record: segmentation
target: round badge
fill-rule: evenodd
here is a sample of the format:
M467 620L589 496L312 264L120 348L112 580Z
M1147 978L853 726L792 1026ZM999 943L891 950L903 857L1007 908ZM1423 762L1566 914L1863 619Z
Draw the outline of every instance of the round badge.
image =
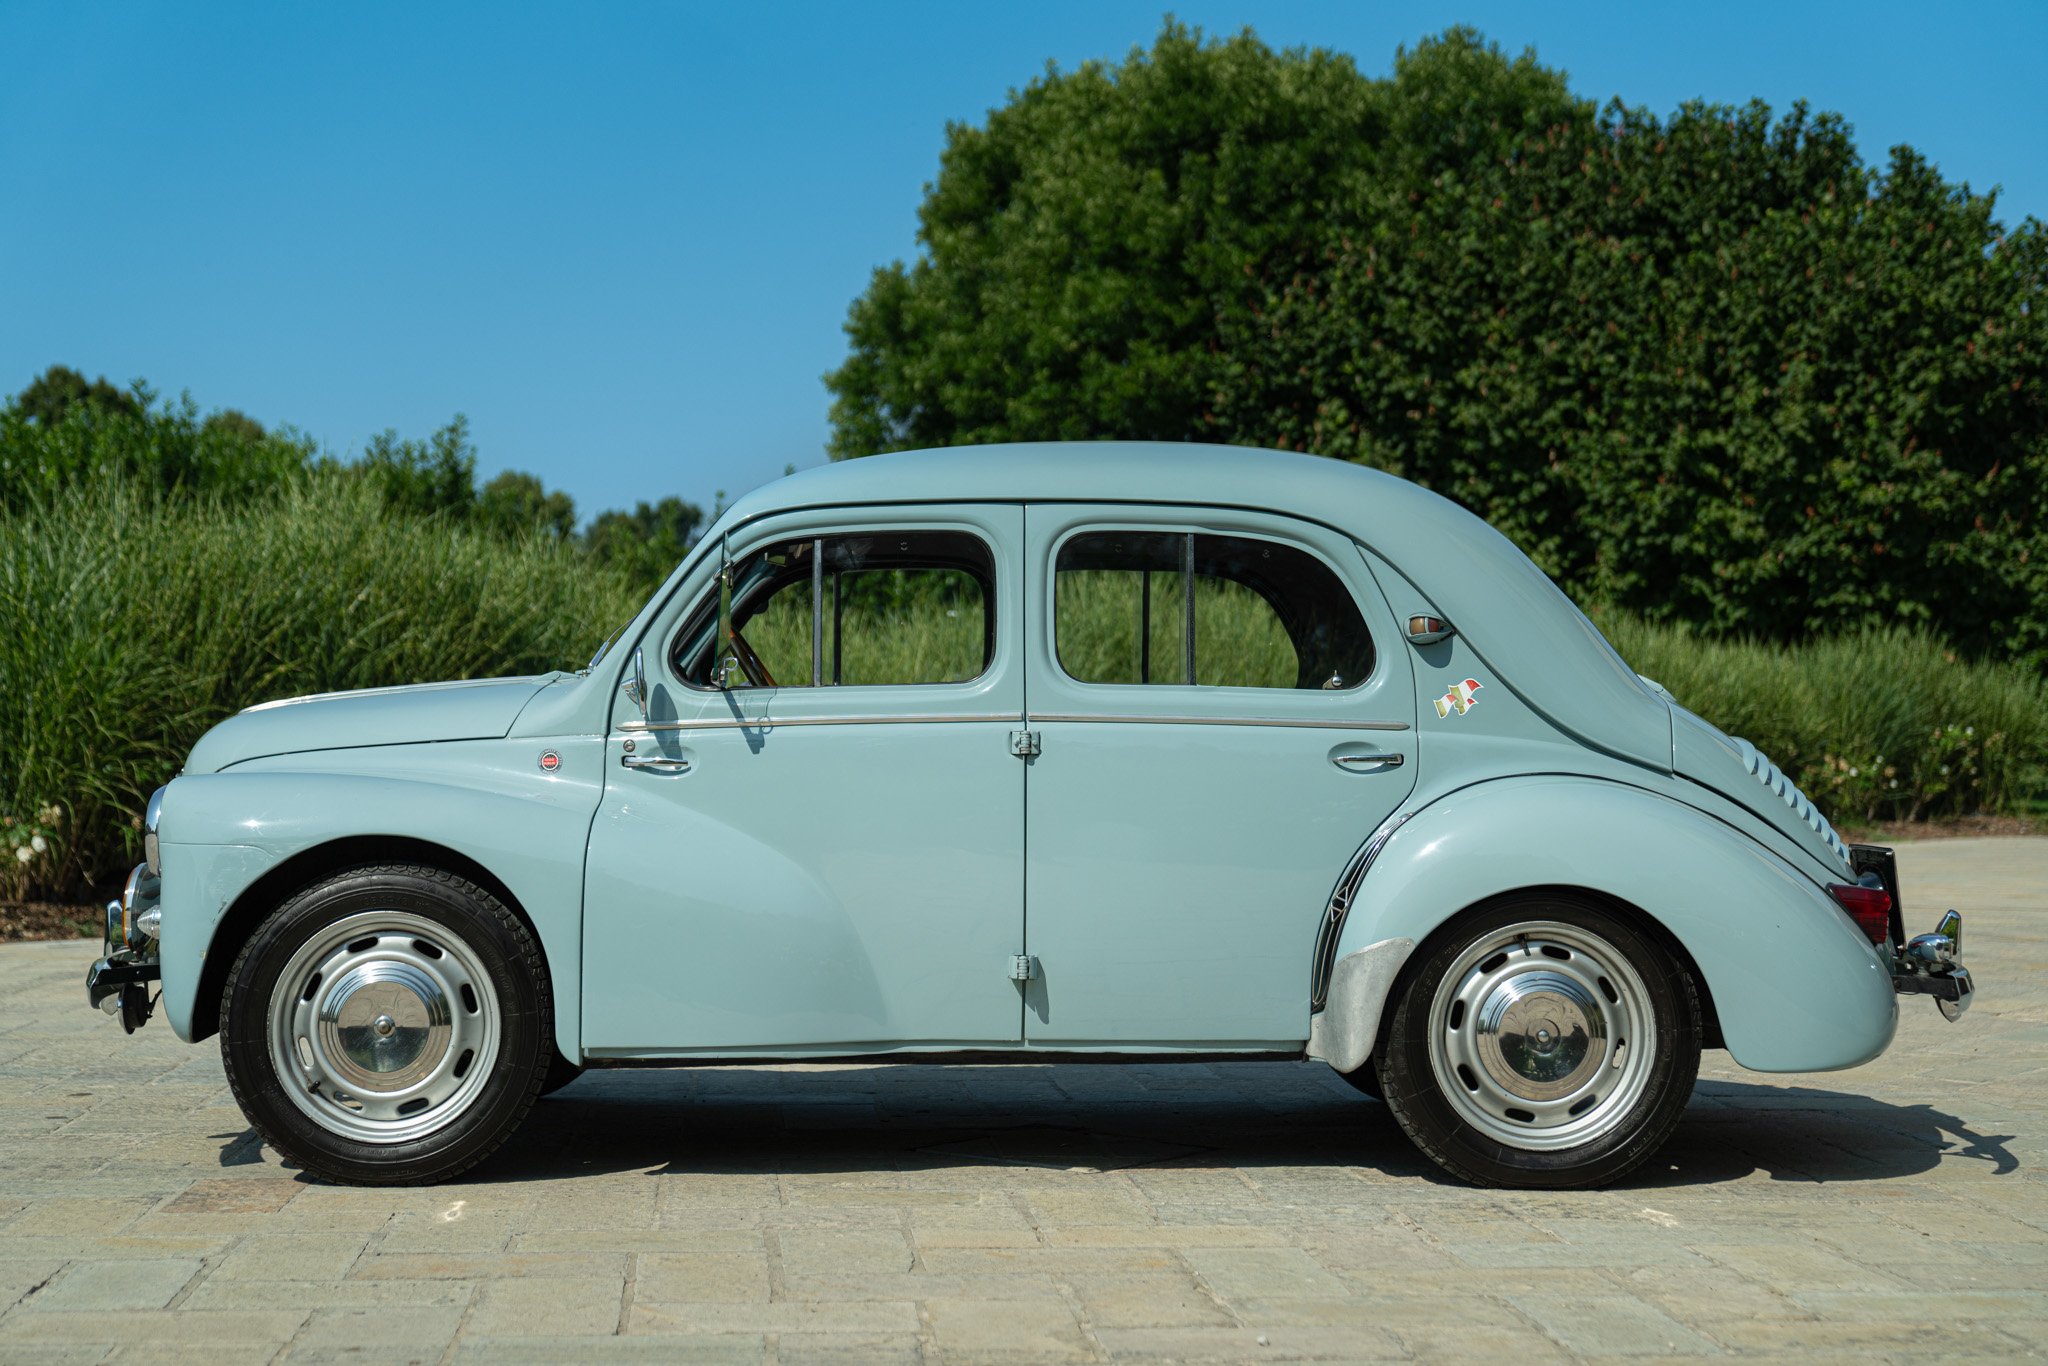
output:
M539 768L545 772L554 772L560 767L560 756L553 750L542 751L539 757Z

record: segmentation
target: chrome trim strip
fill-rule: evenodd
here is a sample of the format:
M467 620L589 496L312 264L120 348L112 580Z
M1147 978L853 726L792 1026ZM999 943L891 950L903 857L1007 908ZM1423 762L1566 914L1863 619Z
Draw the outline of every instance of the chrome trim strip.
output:
M1032 713L1027 720L1034 722L1115 723L1240 726L1373 731L1405 731L1411 728L1408 723L1389 721L1355 721L1314 718L1240 718L1212 716L1077 714Z
M667 722L623 722L617 727L620 732L637 733L730 728L758 729L783 727L837 725L979 723L1021 724L1022 717L1012 713L988 714L922 714L809 717L714 718Z

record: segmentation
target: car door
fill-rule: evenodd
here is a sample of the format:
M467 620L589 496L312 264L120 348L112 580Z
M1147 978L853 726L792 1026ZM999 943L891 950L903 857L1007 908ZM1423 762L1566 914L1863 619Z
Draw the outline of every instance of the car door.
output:
M675 608L640 642L649 698L646 718L621 697L606 744L606 788L591 831L586 877L583 1040L595 1057L1017 1043L1020 997L1009 971L1022 946L1023 765L1009 750L1023 710L1021 508L991 505L941 511L903 508L789 515L755 523L729 535L736 643L771 678L714 687L718 617L717 565L707 563L677 595Z
M1032 505L1026 512L1032 615L1027 629L1029 726L1038 739L1027 782L1027 949L1039 962L1027 996L1025 1036L1032 1045L1289 1049L1307 1038L1313 945L1330 893L1347 860L1411 790L1416 757L1412 671L1389 610L1354 543L1326 527L1248 512L1143 506Z

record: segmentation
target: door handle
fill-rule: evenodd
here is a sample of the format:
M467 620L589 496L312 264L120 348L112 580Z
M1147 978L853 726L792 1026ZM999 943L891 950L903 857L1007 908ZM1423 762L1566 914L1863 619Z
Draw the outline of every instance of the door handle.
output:
M689 772L692 766L688 759L658 755L622 754L621 759L622 767L661 774L678 775Z
M1405 755L1400 753L1343 753L1332 756L1331 762L1341 769L1349 771L1366 772L1398 767L1405 763Z

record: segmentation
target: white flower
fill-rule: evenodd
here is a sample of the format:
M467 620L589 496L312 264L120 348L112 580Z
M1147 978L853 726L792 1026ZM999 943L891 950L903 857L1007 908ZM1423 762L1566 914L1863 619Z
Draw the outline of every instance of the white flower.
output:
M16 849L16 856L19 861L23 863L29 862L33 856L32 850L26 846L21 846Z
M1859 776L1860 772L1859 767L1851 766L1849 770L1849 776L1854 777Z
M1898 786L1898 780L1894 778L1889 781L1889 788L1896 789Z
M1966 726L1964 732L1966 736L1974 734L1974 726Z
M1940 766L1940 774L1947 775L1950 773L1950 767L1946 765Z
M44 837L38 834L32 837L30 841L30 848L37 854L41 854L47 851L48 845Z

